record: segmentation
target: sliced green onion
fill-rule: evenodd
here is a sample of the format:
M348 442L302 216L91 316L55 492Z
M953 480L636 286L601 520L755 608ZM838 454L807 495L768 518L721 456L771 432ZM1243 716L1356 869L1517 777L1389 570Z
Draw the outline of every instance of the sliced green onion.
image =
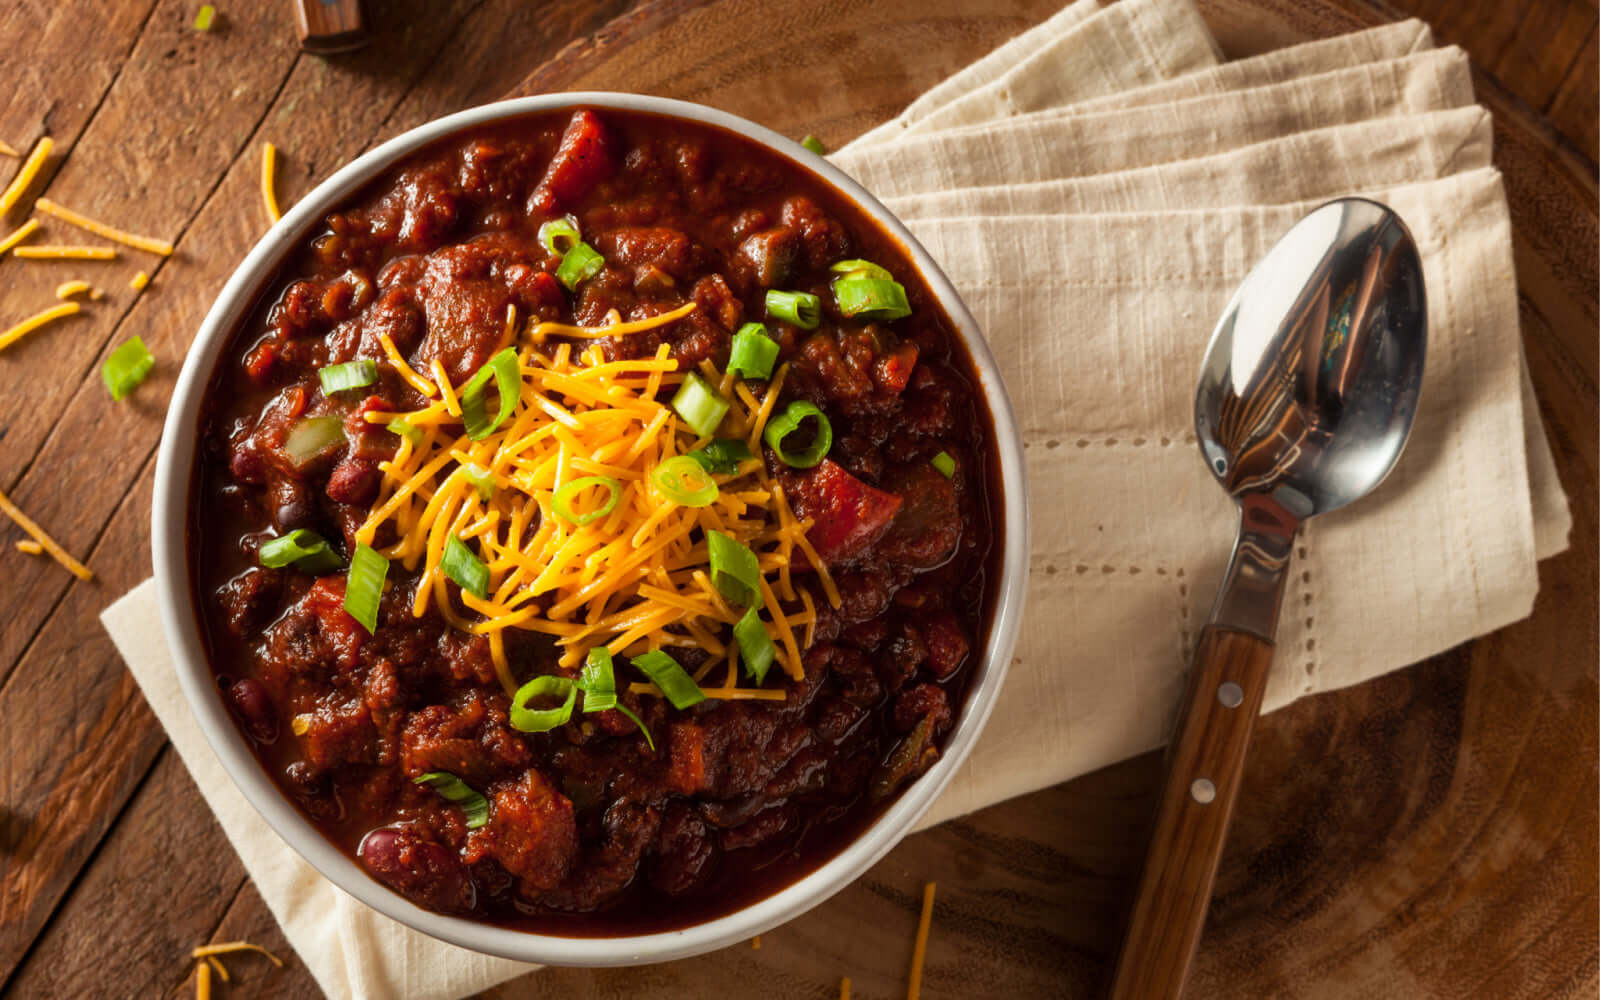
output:
M317 373L324 393L330 396L337 392L373 385L378 379L378 370L376 362L371 360L358 360L321 367Z
M578 688L584 692L583 713L589 713L611 709L617 705L612 656L608 647L598 646L590 649L578 683Z
M387 559L366 544L358 544L350 562L346 583L345 610L370 633L375 633L379 608L389 564Z
M581 242L581 236L576 218L570 214L561 218L548 221L542 224L538 231L538 240L554 255L563 256Z
M892 274L887 270L873 262L861 259L848 259L837 262L830 266L830 271L841 276L892 280Z
M705 447L688 452L688 456L696 460L709 472L716 474L731 474L737 471L738 464L753 457L750 447L741 439L729 438L720 438L709 441Z
M575 290L578 284L598 274L605 267L605 258L587 243L580 241L564 254L556 272L557 279L569 290Z
M619 503L622 492L622 485L618 480L608 477L590 476L574 480L563 485L554 494L553 507L556 514L563 519L579 527L586 525L611 513ZM599 507L579 514L573 507L573 502L580 493L592 487L601 487L608 491L608 498Z
M145 380L154 365L155 360L139 336L134 336L111 353L102 367L102 378L114 401L119 401Z
M424 437L424 432L418 427L403 417L397 417L389 422L387 426L390 431L410 441L415 445L419 445Z
M818 155L823 155L826 150L825 146L818 138L813 135L807 134L801 141L801 145L808 150Z
M194 29L201 32L208 32L213 25L217 9L212 4L205 4L200 7L194 22Z
M513 728L523 732L547 732L568 722L572 715L579 689L571 679L552 675L546 675L534 678L520 687L513 697L509 714L509 721ZM564 698L563 702L556 707L545 709L529 709L528 704L533 698Z
M810 468L818 464L829 452L832 442L831 425L824 413L812 403L800 399L790 402L782 414L772 417L764 430L763 439L785 465L795 468ZM786 451L783 440L799 429L803 421L812 417L818 422L812 443L804 449L797 452Z
M480 828L487 823L489 806L484 796L468 786L458 777L448 772L427 772L413 779L415 784L429 786L443 798L461 807L466 815L466 826L470 829Z
M614 708L637 725L643 734L652 753L656 750L652 735L644 722L634 713L623 704L617 703Z
M748 323L743 325L733 337L728 370L749 377L765 379L770 377L779 352L779 345L767 335L764 325L757 323Z
M654 485L663 496L685 507L705 507L712 503L719 494L719 488L707 470L695 459L687 454L669 458L655 466L651 474Z
M653 650L632 658L631 663L646 675L656 685L675 708L686 709L704 700L706 696L696 683L674 658L663 650Z
M463 475L466 480L474 486L481 500L486 502L493 497L496 486L496 479L492 472L475 463L468 463L462 467Z
M873 319L892 320L910 315L911 311L903 286L893 280L877 278L846 277L835 281L832 286L839 311L846 316Z
M953 477L956 466L955 460L947 451L941 451L931 459L932 466L948 479Z
M577 684L578 689L584 692L583 712L588 713L614 709L635 723L643 734L651 751L655 750L653 738L648 728L641 719L625 706L618 702L616 695L612 655L607 647L599 646L591 649Z
M717 590L732 603L754 609L762 607L762 599L759 585L761 577L757 557L751 549L725 533L713 529L706 532L711 580Z
M302 418L292 426L285 439L283 450L296 465L302 465L319 456L345 441L343 423L340 418L332 416Z
M488 567L457 537L453 535L448 538L439 564L446 577L468 592L480 599L487 599Z
M728 411L730 403L716 392L700 375L691 372L685 376L684 381L671 400L671 406L697 436L707 436L714 432Z
M521 372L516 349L508 347L491 357L462 387L459 394L464 428L471 439L480 440L493 432L512 412L521 392ZM487 417L486 407L488 382L492 378L495 383L499 400L499 408L494 417Z
M767 671L775 660L776 649L755 608L751 607L732 628L746 672L758 685L764 682Z
M821 317L821 306L820 299L811 293L768 290L765 297L765 307L768 315L785 321L799 328L809 330L814 329L819 325Z
M321 536L307 529L295 529L285 535L263 542L258 551L258 558L262 566L270 568L281 568L292 564L305 571L314 573L327 571L341 567L342 561Z

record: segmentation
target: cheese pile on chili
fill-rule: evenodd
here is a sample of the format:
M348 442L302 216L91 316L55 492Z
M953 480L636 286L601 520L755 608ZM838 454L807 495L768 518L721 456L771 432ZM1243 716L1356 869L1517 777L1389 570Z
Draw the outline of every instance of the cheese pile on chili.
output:
M436 362L431 383L385 341L390 363L411 385L436 401L411 413L366 412L368 422L390 424L403 438L393 459L380 465L384 485L356 540L421 575L412 612L420 618L433 605L452 626L487 638L503 686L517 690L505 654L504 631L514 627L557 637L563 667L576 668L593 646L631 657L663 647L696 647L710 655L692 676L699 684L726 662L722 684L701 686L706 697L784 699L783 690L739 685L739 646L729 632L747 614L713 583L712 532L747 546L758 568L760 623L775 648L774 662L795 680L803 678L802 651L812 643L818 614L812 596L792 578L802 553L833 606L839 594L805 534L812 522L795 519L780 484L769 477L761 456L761 441L783 385L787 366L778 366L760 399L747 383L704 362L697 373L682 373L664 343L652 358L607 362L588 338L631 335L674 322L695 309L694 303L649 319L589 328L538 322L517 332L513 313L507 331L515 342L517 390L510 396L511 412L498 415L491 433L466 434L462 407L468 402ZM721 475L705 471L697 497L664 489L658 472L665 464L707 446L715 437L736 439L744 456ZM730 405L711 433L696 435L667 398L687 379L700 379ZM488 574L478 593L445 586L451 538L470 546ZM636 693L662 695L656 684L634 683Z

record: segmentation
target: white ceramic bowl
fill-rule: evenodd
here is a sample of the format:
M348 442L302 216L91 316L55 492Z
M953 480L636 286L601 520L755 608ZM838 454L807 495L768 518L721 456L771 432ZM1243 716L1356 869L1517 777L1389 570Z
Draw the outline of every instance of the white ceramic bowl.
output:
M1023 455L1013 412L994 361L977 325L944 274L898 219L849 177L789 139L738 117L686 102L621 93L581 92L544 95L477 107L427 123L360 156L306 195L263 237L229 279L201 327L178 380L167 417L157 465L152 518L153 559L165 628L181 684L202 730L239 788L282 839L335 884L375 909L418 930L461 947L524 961L559 965L616 966L669 960L714 950L771 929L823 901L867 870L912 829L968 755L996 701L1013 651L1025 592L1029 535ZM521 115L579 107L607 108L672 116L726 129L772 149L840 191L905 248L972 355L992 417L1000 464L1004 538L998 598L988 644L941 759L850 845L815 871L772 895L728 915L674 931L606 938L563 937L525 932L423 910L378 882L328 841L293 806L259 764L225 707L207 662L193 605L187 552L189 487L196 451L199 410L208 381L231 332L242 322L289 252L332 210L405 156L455 132Z

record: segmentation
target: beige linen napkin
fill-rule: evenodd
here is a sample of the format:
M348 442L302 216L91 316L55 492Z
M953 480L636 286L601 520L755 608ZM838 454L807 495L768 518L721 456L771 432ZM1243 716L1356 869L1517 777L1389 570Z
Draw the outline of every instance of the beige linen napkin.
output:
M876 176L965 295L996 349L1023 422L1036 514L1027 629L994 722L925 825L1076 775L1158 744L1232 536L1230 507L1195 456L1187 407L1200 352L1223 303L1251 264L1324 190L1378 192L1401 210L1424 245L1434 337L1416 442L1378 497L1309 531L1287 606L1269 707L1401 666L1526 613L1535 586L1534 557L1565 546L1567 511L1521 365L1505 208L1482 123L1461 92L1459 54L1432 54L1427 28L1413 21L1215 67L1215 48L1188 0L1127 0L1103 11L1083 0L956 75L838 154L852 171L872 171L873 155L924 142L924 161L971 155L978 168L947 175L929 167L921 185ZM322 879L267 828L220 769L179 692L158 623L153 586L147 582L105 612L106 626L297 953L330 996L450 998L483 989L530 968L433 942L363 907ZM1477 447L1497 468L1530 470L1489 483L1470 477L1465 454ZM1246 176L1212 188L1198 183L1199 171L1242 170ZM995 146L964 145L994 118ZM994 188L1028 185L1008 200Z

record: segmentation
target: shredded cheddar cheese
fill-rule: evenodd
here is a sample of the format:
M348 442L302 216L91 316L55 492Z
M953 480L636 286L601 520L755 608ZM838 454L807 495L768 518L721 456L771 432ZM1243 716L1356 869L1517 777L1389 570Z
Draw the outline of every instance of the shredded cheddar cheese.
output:
M49 136L44 136L38 142L5 190L0 193L0 217L4 216L14 206L19 202L41 170L53 148L54 142Z
M16 549L26 554L34 555L38 555L42 554L44 550L40 543L31 539L19 540L15 543Z
M0 140L0 155L4 155L19 159L21 152L2 140Z
M147 287L150 279L146 271L140 270L130 279L129 286L134 290L141 291Z
M244 941L234 941L202 946L194 948L191 953L191 957L198 959L210 956L228 954L244 951L253 951L266 957L276 966L280 968L284 967L284 962L268 950L258 945Z
M211 992L211 967L205 963L200 963L197 968L196 994L197 1000L210 1000Z
M842 977L840 985L840 1000L851 1000L851 981L849 977Z
M10 346L27 334L51 322L81 312L81 306L75 302L66 302L40 312L23 320L9 329L0 333L0 352Z
M363 419L378 425L402 418L417 431L380 467L383 477L377 499L355 538L419 575L411 612L419 618L433 608L458 630L487 637L495 668L508 692L517 688L505 652L505 630L518 629L554 636L564 668L575 669L594 646L628 657L662 647L700 648L711 658L695 673L704 690L712 698L784 700L784 688L740 686L736 645L728 635L745 610L730 606L711 583L707 531L723 531L757 555L764 626L776 649L775 664L794 681L804 678L802 657L816 631L817 605L789 576L792 554L809 548L803 537L811 522L796 520L761 458L746 459L731 473L711 475L719 491L705 507L686 506L663 494L651 478L657 465L708 443L685 427L662 390L683 379L665 343L651 357L607 362L598 347L580 341L639 333L679 320L695 309L691 303L663 315L626 323L615 316L598 328L531 322L511 336L517 347L521 389L497 428L476 441L464 433L460 392L437 359L431 364L432 383L415 372L391 343L380 340L389 365L426 397L439 396L414 412L366 412ZM585 524L558 514L557 490L589 475L616 482L615 505ZM489 571L484 596L447 588L442 555L451 536L466 542ZM772 407L782 369L759 400L740 382L720 432L744 438ZM612 495L609 489L595 488L574 506L599 511ZM634 682L632 692L660 697L655 683ZM830 578L817 574L830 600L838 597ZM468 475L494 486L487 499ZM486 405L495 406L500 396L491 382Z
M14 256L27 259L115 260L118 252L112 247L48 245L38 246L18 246L11 251Z
M47 534L18 508L10 500L4 493L0 491L0 512L5 514L34 539L39 546L80 579L87 581L93 576L90 570L67 553Z
M40 227L36 219L30 219L9 235L0 240L0 254L12 249L24 240Z
M923 967L930 928L936 887L936 883L930 882L925 885L922 906L915 941L908 983L907 1000L919 1000Z
M81 280L71 280L58 285L55 292L57 299L66 300L77 294L92 293L92 287L88 282Z
M260 184L264 202L272 222L275 223L282 219L275 192L276 150L274 144L268 142L264 144Z
M41 211L71 225L103 238L137 249L163 256L171 256L174 251L174 245L168 242L131 233L94 220L64 207L43 196L35 201L35 206Z

